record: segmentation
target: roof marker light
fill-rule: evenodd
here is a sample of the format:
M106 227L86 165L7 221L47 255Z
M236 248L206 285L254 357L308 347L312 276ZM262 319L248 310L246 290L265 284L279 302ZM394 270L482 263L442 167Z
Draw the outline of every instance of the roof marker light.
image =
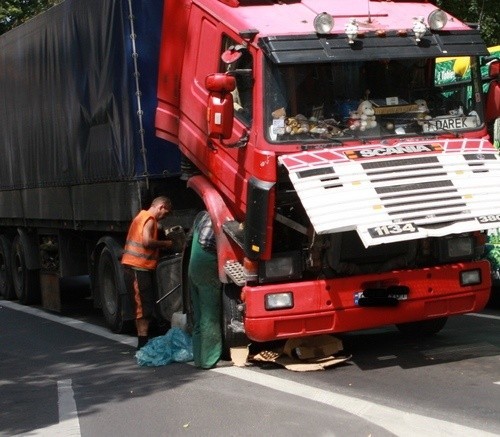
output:
M313 23L315 31L319 34L329 34L333 28L334 24L334 20L332 16L326 12L322 12L316 16Z
M439 9L437 9L432 12L429 15L427 20L430 28L433 30L441 30L446 25L448 20L447 15L445 12Z

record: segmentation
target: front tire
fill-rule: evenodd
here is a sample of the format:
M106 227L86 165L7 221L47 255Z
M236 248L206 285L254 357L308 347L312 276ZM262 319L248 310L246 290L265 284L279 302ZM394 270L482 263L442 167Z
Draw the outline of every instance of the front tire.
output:
M239 347L249 345L249 340L243 331L243 320L242 313L238 308L241 303L240 296L241 288L233 284L223 284L222 293L222 326L223 348L223 357L226 359L230 359L230 349L234 347Z
M99 258L98 269L98 279L99 293L102 310L106 323L110 330L116 333L121 333L125 330L122 312L122 295L126 293L123 268L119 261L108 247L104 247Z
M183 252L182 259L182 291L183 309L183 313L186 314L186 329L189 334L192 334L194 323L194 312L191 299L188 273L191 254L191 252L193 235L192 230L186 235L186 243L185 248Z
M441 317L437 318L414 322L398 324L396 326L402 334L406 336L419 337L426 337L434 335L441 331L445 325L447 321L448 317Z
M11 256L12 280L15 294L20 303L24 305L28 305L38 303L41 301L41 297L39 275L39 270L30 270L27 268L26 257L26 249L23 244L20 236L16 236L13 243Z

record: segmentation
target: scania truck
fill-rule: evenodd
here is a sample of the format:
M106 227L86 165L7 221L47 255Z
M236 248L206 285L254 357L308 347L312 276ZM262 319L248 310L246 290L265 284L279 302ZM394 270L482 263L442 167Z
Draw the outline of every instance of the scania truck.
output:
M408 334L431 334L440 331L449 316L482 310L488 300L491 284L489 263L482 258L487 230L500 227L499 157L488 136L486 111L499 111L498 89L491 87L486 96L481 87L481 58L489 54L479 32L427 1L323 0L68 0L0 37L0 143L0 258L2 295L28 304L41 294L45 307L58 298L58 282L66 276L90 274L93 296L112 330L119 331L131 314L119 260L130 219L157 194L171 195L176 213L168 220L188 230L198 209L208 210L216 233L223 313L221 326L226 346L395 325ZM183 274L189 255L189 244L182 253L165 256L157 272L161 313L167 318L175 311L189 312L189 291ZM437 58L470 57L471 81L441 83L435 75ZM490 62L489 70L498 76L499 62Z

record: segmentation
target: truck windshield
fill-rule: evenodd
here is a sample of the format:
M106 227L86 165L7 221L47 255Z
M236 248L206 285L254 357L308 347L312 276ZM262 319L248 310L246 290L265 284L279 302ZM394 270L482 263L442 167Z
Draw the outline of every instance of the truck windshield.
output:
M432 135L452 132L459 135L469 130L479 129L483 123L482 98L475 60L471 57L471 73L466 78L457 76L453 71L443 72L441 63L432 58L424 59L397 59L377 60L365 62L297 65L278 65L267 61L266 72L266 127L269 140L276 143L332 141L336 142L358 138L396 137L427 134Z

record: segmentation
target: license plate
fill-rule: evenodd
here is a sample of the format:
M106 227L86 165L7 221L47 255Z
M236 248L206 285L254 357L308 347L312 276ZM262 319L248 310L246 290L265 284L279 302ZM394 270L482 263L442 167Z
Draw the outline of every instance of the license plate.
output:
M442 130L456 130L476 128L478 126L478 122L477 117L473 116L462 116L460 117L453 116L449 117L437 117L430 120L426 122L423 126L423 132L432 132Z

